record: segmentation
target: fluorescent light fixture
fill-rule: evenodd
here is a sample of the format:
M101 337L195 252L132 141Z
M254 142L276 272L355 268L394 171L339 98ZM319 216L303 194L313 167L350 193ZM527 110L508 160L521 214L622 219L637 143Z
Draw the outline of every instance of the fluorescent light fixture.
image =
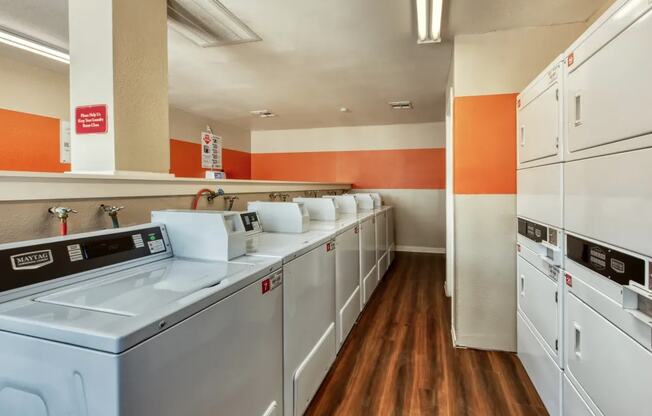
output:
M167 0L168 20L170 27L201 47L211 47L259 41L262 39L218 0Z
M270 118L278 116L274 113L270 111L265 109L266 110L258 110L250 111L251 115L262 118Z
M436 43L441 42L441 25L443 6L443 0L416 0L417 25L418 39L418 44L431 43Z
M26 37L12 33L4 29L0 28L0 43L6 44L32 53L67 64L71 63L70 60L69 54L46 45L32 40Z

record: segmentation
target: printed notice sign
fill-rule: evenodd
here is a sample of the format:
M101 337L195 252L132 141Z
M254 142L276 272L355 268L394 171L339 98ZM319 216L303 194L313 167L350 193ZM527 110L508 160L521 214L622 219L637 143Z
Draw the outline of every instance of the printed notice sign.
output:
M75 116L76 134L107 133L108 129L107 114L107 107L104 103L103 105L93 105L76 107L75 112Z
M205 169L222 169L222 138L214 134L207 132L203 132L201 138L202 166Z
M60 163L65 164L71 163L71 143L70 126L70 122L61 120L60 123Z

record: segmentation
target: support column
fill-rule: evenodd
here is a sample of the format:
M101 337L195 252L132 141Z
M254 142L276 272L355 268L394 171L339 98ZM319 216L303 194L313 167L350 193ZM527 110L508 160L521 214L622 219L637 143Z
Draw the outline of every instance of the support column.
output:
M99 173L103 174L150 173L169 175L168 69L167 62L167 8L165 0L69 0L69 11L71 132L71 169L73 173Z

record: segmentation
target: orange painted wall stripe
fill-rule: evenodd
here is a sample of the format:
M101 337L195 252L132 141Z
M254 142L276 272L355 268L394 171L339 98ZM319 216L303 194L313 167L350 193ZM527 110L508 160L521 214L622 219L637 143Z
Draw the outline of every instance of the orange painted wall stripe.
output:
M201 167L201 144L175 139L170 139L170 173L174 174L178 177L190 177L203 178L206 170ZM223 149L223 167L229 179L250 179L251 175L251 153L228 149Z
M252 178L263 180L282 180L339 182L352 183L353 188L384 189L445 189L445 149L432 148L430 149L408 149L361 151L311 152L283 153L252 153Z
M0 108L0 170L50 172L64 172L70 170L70 164L60 164L59 119L13 111Z
M455 97L454 111L454 194L516 194L516 94L501 94L496 95L461 97Z

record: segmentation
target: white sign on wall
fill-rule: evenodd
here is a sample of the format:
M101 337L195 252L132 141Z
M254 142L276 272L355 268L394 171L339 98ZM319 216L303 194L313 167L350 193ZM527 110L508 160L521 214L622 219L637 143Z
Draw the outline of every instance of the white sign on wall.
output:
M202 132L201 142L202 162L202 168L207 169L222 169L222 138L209 132Z
M71 163L71 141L70 122L61 120L60 123L60 163L65 164Z

